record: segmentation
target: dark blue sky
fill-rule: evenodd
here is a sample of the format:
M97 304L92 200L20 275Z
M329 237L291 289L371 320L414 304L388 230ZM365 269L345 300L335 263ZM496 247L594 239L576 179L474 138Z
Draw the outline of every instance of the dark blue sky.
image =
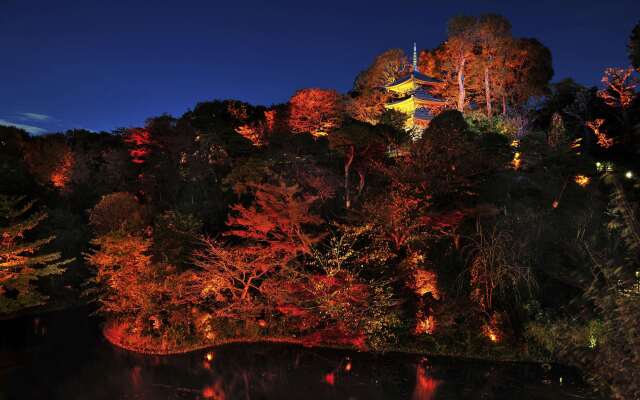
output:
M420 48L433 48L445 38L446 21L453 15L498 12L511 20L515 36L537 38L552 50L556 80L570 76L585 84L597 84L605 66L627 66L626 45L630 30L640 18L640 3L636 0L441 1L387 0L298 1L140 0L0 0L0 124L13 123L32 127L31 132L84 128L95 130L111 130L117 127L142 125L146 118L166 112L178 116L200 101L218 98L233 98L265 105L286 101L297 88L322 87L348 91L356 74L367 66L377 54L389 48L403 47L408 51L415 40Z

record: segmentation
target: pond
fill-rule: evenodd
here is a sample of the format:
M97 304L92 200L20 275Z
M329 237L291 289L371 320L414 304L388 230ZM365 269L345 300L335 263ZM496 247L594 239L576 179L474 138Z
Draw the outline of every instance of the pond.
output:
M75 310L0 322L0 400L19 399L109 400L210 399L220 400L243 399L334 399L357 400L394 399L429 400L444 399L594 399L572 373L558 366L547 370L538 365L515 363L494 363L390 353L384 355L331 349L313 349L290 345L270 344L237 344L180 355L164 356L148 356L132 353L113 347L101 337L96 320L88 318L86 310Z

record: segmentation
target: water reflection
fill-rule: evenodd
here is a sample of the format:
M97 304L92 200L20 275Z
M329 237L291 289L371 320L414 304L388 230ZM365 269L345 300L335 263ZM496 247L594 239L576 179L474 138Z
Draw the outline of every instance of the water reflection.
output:
M555 368L547 371L536 365L495 364L397 354L380 355L324 349L311 349L288 345L238 344L176 356L143 356L117 349L104 342L92 324L63 316L61 321L49 321L47 336L33 335L32 320L23 329L19 326L0 326L0 335L15 330L15 340L5 337L0 342L0 399L126 399L145 400L176 399L253 400L260 399L343 399L348 400L405 399L410 400L467 399L509 399L518 398L553 400L574 397L589 398L566 371ZM26 341L24 333L30 331L32 336ZM12 364L11 368L5 367L7 358Z
M432 377L429 372L430 367L427 359L424 357L416 367L416 379L415 388L412 396L412 400L433 400L440 381Z

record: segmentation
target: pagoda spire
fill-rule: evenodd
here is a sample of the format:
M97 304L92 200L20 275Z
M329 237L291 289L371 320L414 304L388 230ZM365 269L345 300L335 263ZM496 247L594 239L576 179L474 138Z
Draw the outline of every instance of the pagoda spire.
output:
M417 49L416 42L414 42L413 45L413 71L415 72L419 71L417 69Z

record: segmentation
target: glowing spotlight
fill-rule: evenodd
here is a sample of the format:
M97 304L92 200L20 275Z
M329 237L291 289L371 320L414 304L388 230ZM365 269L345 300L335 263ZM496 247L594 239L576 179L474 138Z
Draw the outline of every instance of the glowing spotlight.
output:
M625 177L628 179L634 178L633 177L634 175L632 171L628 171L625 173Z
M214 354L211 352L207 352L205 356L205 359L208 361L212 361L214 357Z
M590 182L590 178L586 176L582 175L576 175L574 178L574 180L578 185L582 187L586 187Z

